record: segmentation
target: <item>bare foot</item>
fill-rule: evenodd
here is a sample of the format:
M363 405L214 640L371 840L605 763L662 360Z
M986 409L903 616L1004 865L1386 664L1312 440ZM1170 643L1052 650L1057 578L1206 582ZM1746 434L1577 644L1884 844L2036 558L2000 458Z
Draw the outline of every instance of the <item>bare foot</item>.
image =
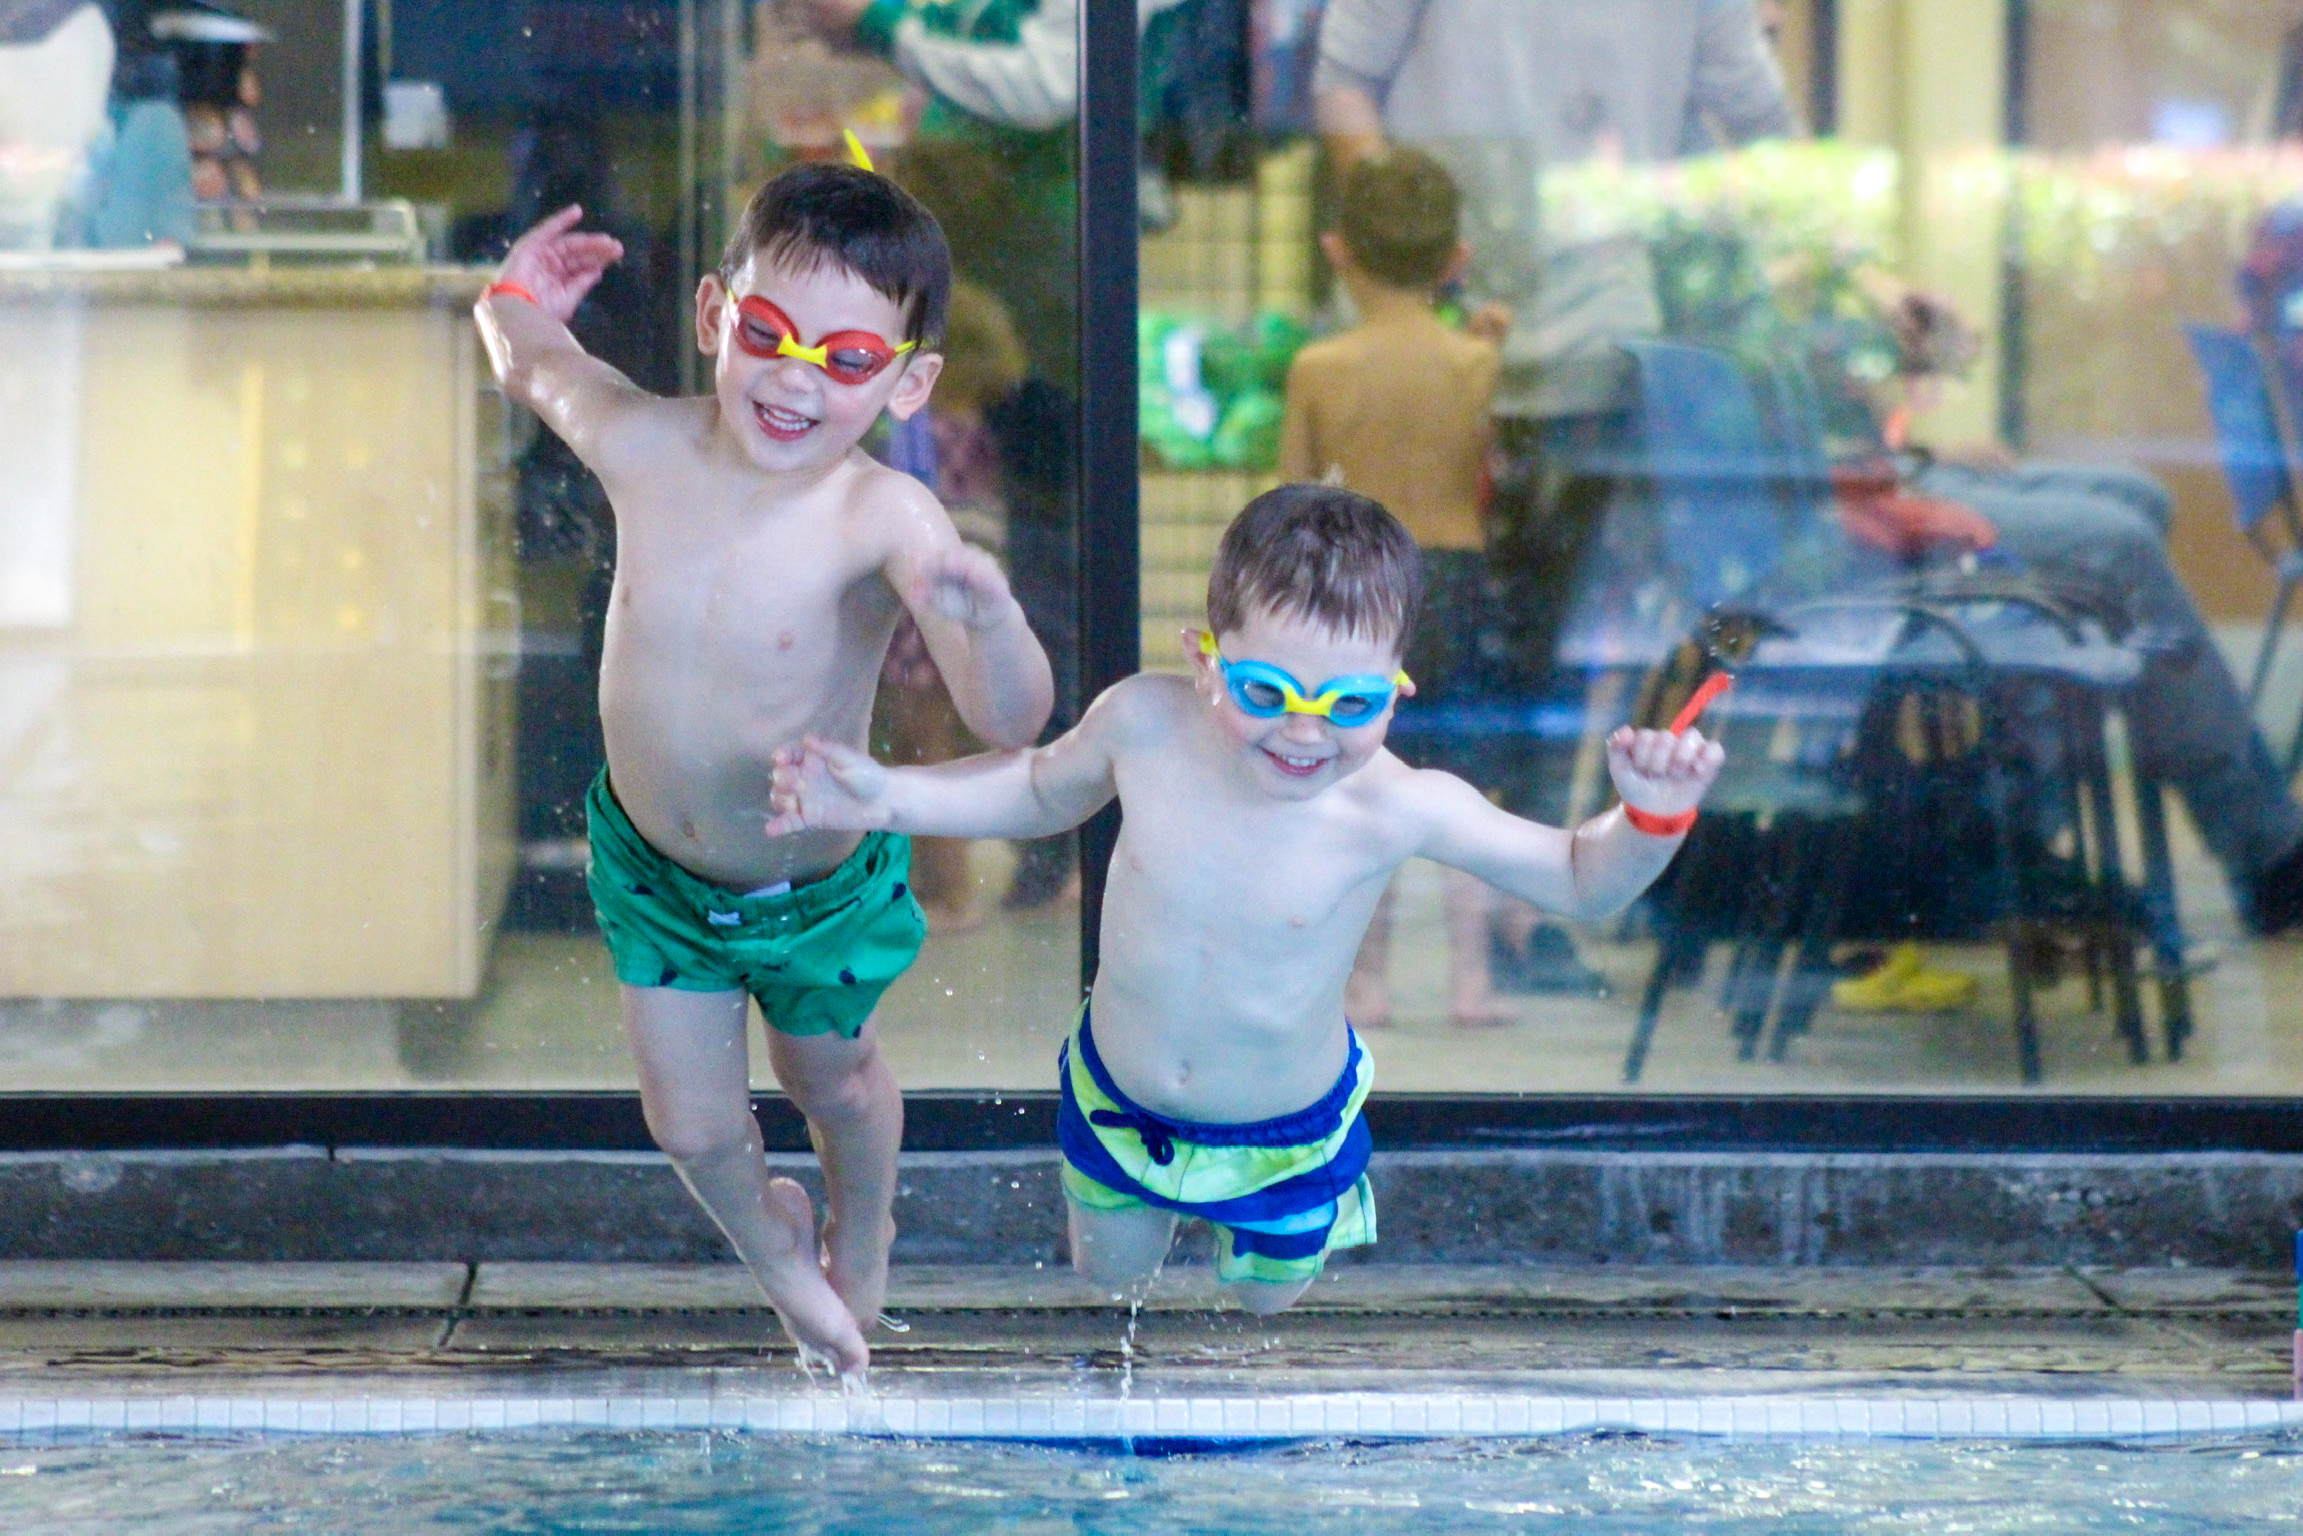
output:
M1484 1029L1513 1025L1518 1022L1518 1011L1509 1003L1490 992L1472 995L1458 994L1452 1002L1450 1016L1452 1024L1459 1028Z
M839 1376L859 1374L868 1364L868 1349L849 1307L827 1279L818 1257L812 1202L798 1182L787 1178L770 1179L766 1194L769 1218L785 1229L790 1241L785 1259L769 1273L753 1272L791 1337L806 1352L828 1359Z
M828 1219L824 1227L825 1271L831 1286L846 1303L859 1328L868 1333L881 1318L888 1284L889 1255L896 1229L892 1217L887 1220L876 1240L868 1235L849 1236L846 1229L836 1218Z

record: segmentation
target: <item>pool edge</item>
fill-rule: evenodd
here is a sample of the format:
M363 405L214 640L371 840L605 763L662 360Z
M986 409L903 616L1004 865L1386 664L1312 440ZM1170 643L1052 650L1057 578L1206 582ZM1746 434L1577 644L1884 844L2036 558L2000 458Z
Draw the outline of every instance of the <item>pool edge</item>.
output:
M242 1396L197 1393L0 1397L0 1441L37 1441L118 1434L251 1435L400 1435L540 1429L701 1430L1048 1441L1174 1440L1235 1441L1331 1438L1526 1438L1615 1431L1739 1438L1870 1438L2023 1441L2209 1437L2303 1428L2303 1402L2262 1399L2146 1399L1997 1396L1840 1397L1823 1394L1602 1398L1507 1394L1331 1393L1116 1397L1035 1395L846 1397L827 1391L811 1395L468 1395Z

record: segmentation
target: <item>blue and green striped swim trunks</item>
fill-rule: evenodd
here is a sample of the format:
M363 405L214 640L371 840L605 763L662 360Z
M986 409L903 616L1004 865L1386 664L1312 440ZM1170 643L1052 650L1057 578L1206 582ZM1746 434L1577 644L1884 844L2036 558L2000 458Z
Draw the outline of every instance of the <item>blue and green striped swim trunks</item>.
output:
M1349 1032L1347 1062L1336 1084L1314 1105L1287 1115L1246 1123L1194 1122L1162 1117L1134 1103L1115 1085L1095 1049L1087 1006L1083 1004L1073 1034L1058 1056L1061 1093L1057 1126L1065 1194L1090 1210L1123 1210L1147 1205L1209 1222L1218 1232L1218 1277L1225 1282L1296 1283L1316 1277L1331 1251L1376 1242L1375 1204L1366 1171L1373 1145L1362 1107L1372 1084L1372 1064L1355 1032Z

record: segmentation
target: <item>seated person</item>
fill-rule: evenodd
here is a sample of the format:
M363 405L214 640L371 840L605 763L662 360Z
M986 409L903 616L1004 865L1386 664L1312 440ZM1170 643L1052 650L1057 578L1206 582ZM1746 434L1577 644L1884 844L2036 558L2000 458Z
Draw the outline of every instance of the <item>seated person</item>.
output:
M2165 542L2173 507L2167 491L2148 475L2118 466L2023 463L1995 445L1956 456L1923 457L1899 482L1909 493L1969 510L1989 530L1972 535L2050 582L2085 588L2119 600L2149 656L2129 709L2132 744L2139 764L2179 793L2201 835L2230 878L2243 919L2260 935L2303 926L2303 819L2221 652L2171 564ZM1808 363L1824 395L1829 433L1851 457L1902 448L1908 390L1978 350L1948 307L1873 269L1731 276L1721 266L1757 267L1754 255L1731 236L1667 237L1658 244L1659 292L1668 330L1677 339L1725 347L1760 363L1792 351ZM1868 383L1850 361L1865 349L1883 349L1897 372L1887 385ZM1697 293L1744 295L1724 305L1689 302ZM1849 328L1872 327L1868 342Z

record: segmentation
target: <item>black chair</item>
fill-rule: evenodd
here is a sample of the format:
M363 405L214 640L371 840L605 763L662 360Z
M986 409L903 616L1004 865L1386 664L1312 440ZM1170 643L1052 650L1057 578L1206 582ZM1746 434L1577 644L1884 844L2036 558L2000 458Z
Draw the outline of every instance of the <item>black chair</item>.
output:
M1781 1060L1829 992L1831 947L1851 939L2000 937L2007 942L2021 1077L2029 1085L2043 1076L2032 991L2046 943L2076 932L2100 1007L2105 970L2118 1029L2134 1062L2148 1060L2134 950L2152 943L2168 1054L2180 1055L2190 1016L2160 787L2138 777L2133 788L2145 863L2141 888L2130 883L2120 855L2107 727L2143 670L2144 652L2120 637L2120 620L2011 570L1910 570L1862 558L1838 537L1812 390L1799 370L1782 366L1758 381L1728 353L1655 341L1631 347L1639 363L1642 448L1625 471L1641 478L1661 560L1684 590L1711 600L1692 644L1650 691L1646 717L1661 720L1707 664L1731 664L1739 683L1709 718L1730 744L1730 767L1696 832L1651 899L1658 951L1625 1060L1625 1082L1639 1081L1669 987L1698 979L1714 942L1734 945L1722 996L1741 1058L1755 1057L1772 1019L1769 1056Z

